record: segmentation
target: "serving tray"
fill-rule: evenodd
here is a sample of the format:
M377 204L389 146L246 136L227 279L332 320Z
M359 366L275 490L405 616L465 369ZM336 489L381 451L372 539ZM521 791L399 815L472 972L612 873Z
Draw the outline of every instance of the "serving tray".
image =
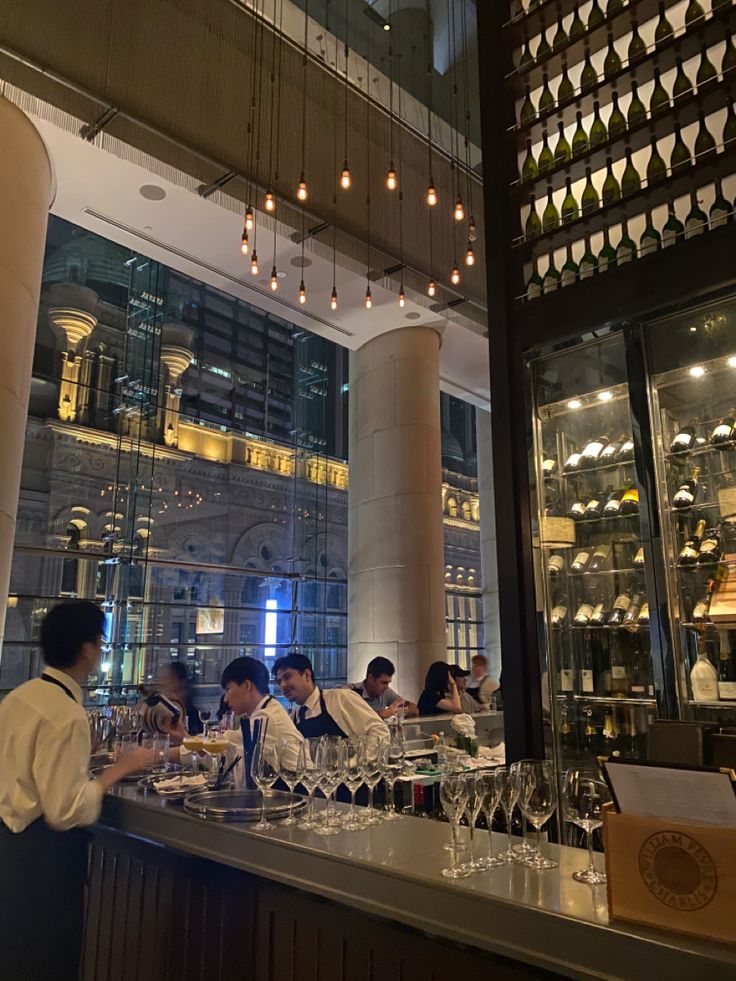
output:
M243 789L199 792L189 795L184 802L184 808L187 812L204 820L227 822L254 822L260 820L262 811L262 796L260 791ZM293 794L272 790L266 792L266 816L269 821L287 817L290 813L306 806L306 798Z

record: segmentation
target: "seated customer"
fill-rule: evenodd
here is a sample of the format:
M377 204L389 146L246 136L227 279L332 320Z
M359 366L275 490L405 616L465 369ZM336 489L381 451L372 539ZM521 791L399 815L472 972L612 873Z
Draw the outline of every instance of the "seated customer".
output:
M466 689L468 677L471 673L455 663L450 666L450 672L454 678L456 683L459 695L461 708L461 713L472 714L487 711L487 706L480 705Z
M393 663L385 657L379 656L372 659L367 666L365 678L363 682L349 686L360 695L363 699L383 720L394 716L398 708L403 708L405 717L414 717L418 715L418 709L415 704L400 697L390 686L395 670Z
M432 715L445 713L460 713L464 711L452 666L443 661L435 661L429 668L426 675L424 688L418 700L419 715Z
M482 706L490 706L492 696L500 687L500 683L488 675L488 660L486 656L481 654L475 654L471 660L471 676L466 685L467 692Z
M194 701L193 689L185 664L179 660L171 662L163 667L160 674L160 691L169 698L180 703L184 707L185 713L186 729L190 735L202 733L204 726L199 717L198 709Z

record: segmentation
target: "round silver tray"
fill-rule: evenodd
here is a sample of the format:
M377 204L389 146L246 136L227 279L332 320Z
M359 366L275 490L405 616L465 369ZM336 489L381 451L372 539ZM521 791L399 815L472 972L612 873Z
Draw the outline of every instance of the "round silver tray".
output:
M187 797L184 802L184 808L187 812L204 820L227 822L253 822L261 820L262 798L260 791L242 789L205 792L198 792ZM266 815L269 820L283 818L306 805L306 798L293 794L273 790L266 792Z
M137 783L148 774L153 777L160 778L164 773L174 774L181 771L182 767L178 764L171 764L167 767L148 768L128 775L122 778L120 782L127 783ZM106 769L108 764L104 766L92 766L89 771L93 777L97 777Z

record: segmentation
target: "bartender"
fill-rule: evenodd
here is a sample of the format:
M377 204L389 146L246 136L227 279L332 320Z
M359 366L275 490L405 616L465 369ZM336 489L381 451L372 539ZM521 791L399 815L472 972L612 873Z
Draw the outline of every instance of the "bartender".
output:
M325 735L356 739L373 736L384 742L389 742L389 731L386 724L361 696L349 688L336 688L323 690L315 685L312 663L304 654L290 653L274 661L273 672L283 695L296 706L293 715L295 725L304 738L313 738Z
M279 702L269 694L269 672L263 663L255 658L244 656L234 660L224 669L221 679L225 704L229 710L242 717L240 731L226 732L226 737L233 747L229 754L233 759L236 752L243 756L245 783L250 790L255 788L251 772L254 747L262 738L265 756L278 769L280 759L292 769L296 768L299 746L303 739L294 724L290 716Z
M105 621L104 612L90 601L76 601L55 606L42 622L40 640L45 667L40 677L23 683L0 703L0 865L4 900L0 924L1 975L9 981L78 981L84 922L84 887L87 875L87 849L91 836L81 828L98 821L103 795L119 780L144 768L153 759L150 751L138 748L91 780L89 776L91 744L81 685L97 669L102 651Z

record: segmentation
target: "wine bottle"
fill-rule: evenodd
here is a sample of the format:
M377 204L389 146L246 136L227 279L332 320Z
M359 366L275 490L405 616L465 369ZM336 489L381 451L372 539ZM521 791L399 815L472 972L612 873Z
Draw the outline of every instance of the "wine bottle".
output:
M732 442L736 436L736 409L731 408L725 417L721 418L713 430L710 437L710 444L714 446L723 446Z
M572 155L570 144L565 135L564 123L560 122L558 125L559 138L554 153L554 162L557 167L571 159Z
M608 136L606 127L600 116L600 105L598 101L594 101L594 117L589 134L589 145L592 150L606 141Z
M604 712L604 723L601 735L601 754L605 756L618 755L614 748L618 733L613 716L613 711L609 709ZM610 668L608 673L610 679Z
M708 657L700 637L697 643L697 657L690 674L692 694L694 702L718 702L718 673Z
M602 273L607 271L611 268L614 268L616 264L616 251L612 246L609 239L609 232L606 227L603 231L603 246L598 256L598 270Z
M581 199L581 209L583 215L588 215L597 210L600 206L600 200L597 192L592 182L591 168L587 167L585 171L586 177L586 181Z
M736 113L734 109L734 100L728 96L728 109L723 132L723 142L725 147L736 139Z
M570 567L572 572L576 574L581 574L585 572L592 555L591 549L583 548L576 552Z
M555 265L554 257L554 253L550 253L549 262L543 281L543 293L548 294L558 289L560 285L561 276Z
M623 516L638 515L640 508L638 487L631 485L625 489L621 499L621 503L619 509L619 514Z
M701 51L701 58L696 75L696 83L699 96L707 89L715 86L718 81L718 75L717 71L707 55L707 51L704 47Z
M733 213L730 203L723 194L721 180L716 178L715 185L715 197L710 209L709 216L710 225L711 229L730 223Z
M610 626L620 626L629 607L631 602L631 588L629 584L623 582L620 593L616 597L608 617L607 624Z
M685 13L685 23L686 27L690 27L698 21L703 19L705 15L704 9L698 1L699 0L690 0Z
M579 270L577 264L574 260L572 250L572 245L568 242L567 249L566 260L561 270L561 285L563 288L568 286L574 284L577 279Z
M662 240L661 235L654 225L651 210L647 210L646 215L646 225L640 241L640 255L643 257L659 250L662 246Z
M572 151L574 156L582 155L588 152L589 146L589 142L587 134L582 125L582 114L579 110L576 114L577 127L573 135L572 146Z
M558 461L553 457L544 457L542 464L542 472L544 480L554 477L558 471Z
M548 574L552 579L559 577L564 572L565 566L564 556L558 553L550 555L548 562Z
M718 692L720 700L736 700L736 664L732 654L734 631L729 629L728 634L729 647L722 645L720 650L718 662Z
M613 493L606 502L603 509L603 516L607 518L614 517L618 515L620 511L621 500L625 491L625 488L621 488Z
M655 81L654 87L650 99L649 109L652 116L662 111L667 111L670 107L670 102L669 97L661 82L659 69L655 67L653 74Z
M672 246L684 238L684 225L677 217L673 203L668 204L668 219L662 230L662 247L665 248Z
M569 38L571 42L582 36L585 32L585 27L580 17L578 4L576 5L574 11L573 19L570 25L569 32Z
M588 469L596 466L602 451L609 442L608 436L603 435L597 435L586 443L581 453L580 469Z
M670 166L673 175L685 169L689 168L692 164L692 160L690 152L682 138L679 124L674 124L675 141L671 155Z
M579 216L579 210L577 202L572 192L572 183L571 178L567 177L565 183L566 189L566 193L562 203L561 212L561 216L562 224L568 224L576 220Z
M539 275L536 256L532 261L532 272L527 283L526 295L529 300L535 299L542 295L543 287L543 281L541 276Z
M619 183L614 174L612 158L608 157L606 162L607 166L607 172L602 189L602 202L604 207L620 200L621 194L621 189Z
M590 49L586 46L584 50L584 60L580 83L581 91L585 91L598 85L598 75L590 60Z
M693 93L693 84L685 72L683 66L682 59L678 57L676 60L677 68L676 76L673 86L673 99L676 103L677 99Z
M678 564L682 566L689 567L694 566L697 562L701 543L705 534L706 523L704 519L698 521L694 531L687 539L683 545L678 555Z
M612 139L622 134L626 129L626 120L619 106L618 93L614 90L611 95L612 107L608 122L608 136Z
M591 249L590 236L586 233L584 240L585 245L585 249L579 265L579 278L581 281L589 278L594 275L597 270L598 262L597 258Z
M625 439L625 434L621 434L617 439L608 443L601 453L599 460L599 465L603 466L614 463L622 446Z
M566 624L568 609L568 602L565 594L561 594L555 601L550 618L551 626L556 629L562 628Z
M563 27L563 18L560 13L557 20L557 28L552 41L552 51L557 52L563 48L568 42L568 36Z
M736 48L733 43L733 39L730 33L730 31L726 30L726 47L724 51L721 67L721 75L726 76L736 69Z
M604 543L596 547L592 554L588 568L588 572L600 572L606 569L608 565L612 551L612 547L611 543Z
M650 614L648 602L644 601L641 606L639 614L637 618L637 626L647 626L650 622Z
M698 559L698 564L702 566L715 564L721 560L723 553L721 534L719 528L715 527L706 532L701 544Z
M696 465L693 469L690 477L682 483L673 498L672 503L673 508L680 510L688 509L694 504L697 497L701 470L700 466Z
M610 602L610 597L603 592L594 607L590 620L590 626L600 627L605 625L608 617Z
M545 173L553 168L554 164L554 157L548 143L548 136L547 131L543 131L542 145L537 162L538 169L540 174Z
M700 206L697 196L697 191L693 190L691 193L691 208L686 218L685 225L685 238L686 240L698 235L702 234L708 230L708 219L706 214Z
M621 12L626 8L625 0L608 0L606 8L606 17L609 19Z
M546 73L543 76L543 85L538 106L538 112L540 116L545 115L553 110L555 106L555 99L549 87L549 79Z
M580 469L581 453L574 450L568 457L563 466L563 474L567 475L577 473Z
M698 163L711 159L716 155L716 145L715 140L707 128L703 111L698 113L699 119L699 127L695 142L694 149L696 161Z
M521 178L523 182L532 181L536 179L538 175L538 169L536 161L532 152L532 143L531 139L527 139L526 144L526 155L522 164L521 173Z
M610 81L621 71L622 65L622 61L615 47L613 33L609 31L608 38L608 49L604 61L603 73L605 81Z
M525 225L525 239L530 240L542 233L542 224L536 210L536 200L533 194L530 197L530 210Z
M638 87L637 83L634 79L631 83L631 98L627 112L627 123L629 128L633 128L646 121L646 109L641 99L638 94Z
M552 231L559 227L560 223L559 213L553 199L553 190L550 184L547 194L547 203L544 209L542 217L542 228L545 233Z
M574 501L568 510L567 517L577 522L583 519L586 507L589 499L587 495L583 495L574 500Z
M617 259L617 265L622 265L633 260L637 257L637 251L635 243L628 233L628 222L624 219L622 223L622 235L618 245L616 253Z
M631 601L622 621L624 626L632 626L636 624L640 613L642 604L645 599L645 597L642 583L637 583L632 592Z
M582 602L579 605L573 620L574 626L579 627L584 627L588 625L593 612L594 605L587 596L583 596Z
M643 569L645 566L645 549L644 545L640 545L634 555L633 564L634 568L639 569Z
M659 2L659 18L655 30L655 46L660 47L672 38L674 35L673 29L665 14L665 6L664 2Z
M633 164L631 147L627 147L625 153L626 163L621 182L622 193L626 196L636 193L641 190L641 179L636 169Z
M670 445L670 453L681 455L686 453L693 448L695 440L696 428L698 421L697 417L693 417L687 425L679 428Z
M529 39L528 35L525 35L524 39L524 43L517 67L517 71L521 72L527 70L530 66L534 64L534 59L531 53Z
M567 63L563 61L562 65L560 79L557 91L557 102L558 106L562 106L573 100L575 95L575 89L569 77Z
M708 623L710 620L710 607L713 594L715 590L715 581L709 580L703 595L694 605L691 617L693 623L698 624Z
M620 463L628 462L634 459L634 442L632 437L625 438L617 455L617 462Z
M593 0L592 6L587 21L587 30L590 31L604 23L605 18L599 4L599 0Z
M593 653L590 638L590 631L585 632L581 659L580 682L580 690L582 694L594 694L595 690L594 667Z
M584 517L587 520L592 520L601 517L604 505L613 491L613 485L608 485L601 495L594 491L586 506Z
M610 661L611 693L613 697L626 698L630 692L630 684L629 671L624 652L617 636L613 635L610 641Z
M664 160L659 153L655 137L651 137L651 154L646 173L648 186L651 186L667 176L667 168Z
M525 96L520 109L519 120L521 126L526 127L532 124L537 116L536 111L530 95L530 87L527 83L525 87Z
M548 58L552 53L552 49L550 43L547 38L547 29L544 28L540 37L535 55L535 59L538 64Z

